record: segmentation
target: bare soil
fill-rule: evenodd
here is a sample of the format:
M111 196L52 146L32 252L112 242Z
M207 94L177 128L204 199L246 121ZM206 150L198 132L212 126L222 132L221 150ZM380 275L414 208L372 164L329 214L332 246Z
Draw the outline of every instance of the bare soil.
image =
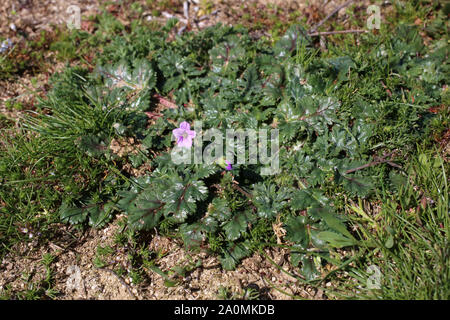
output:
M119 228L118 221L123 217L119 217L102 230L89 229L83 234L66 225L55 225L55 234L51 240L41 244L38 237L27 244L22 243L4 258L0 266L0 288L6 289L8 286L12 292L30 289L43 281L47 272L41 260L44 254L49 253L57 257L50 266L53 276L53 288L60 292L55 299L201 299L216 299L223 298L219 293L219 287L227 288L228 292L242 298L247 288L255 288L263 299L291 299L294 295L306 298L323 299L323 292L299 284L296 279L279 270L281 268L293 274L297 273L289 265L285 250L267 249L265 253L280 265L275 265L259 254L247 258L233 271L224 271L217 258L204 252L188 252L179 241L160 236L154 233L148 236L146 250L165 253L163 257L157 259L156 266L165 273L169 272L176 266L185 266L201 260L201 265L188 272L183 276L172 276L171 280L178 282L174 287L165 286L165 278L144 266L145 279L136 285L129 276L123 277L112 271L120 268L129 271L132 267L128 257L133 249L115 244L114 239ZM94 263L98 246L110 246L116 250L106 258L108 266L98 269Z

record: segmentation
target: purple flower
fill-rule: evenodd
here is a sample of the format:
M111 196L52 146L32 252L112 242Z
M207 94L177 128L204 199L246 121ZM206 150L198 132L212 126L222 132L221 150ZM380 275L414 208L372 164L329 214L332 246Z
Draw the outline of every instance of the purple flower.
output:
M191 147L193 143L193 139L196 135L196 131L190 130L190 126L188 122L184 121L180 124L180 128L175 129L172 131L174 136L175 136L177 145L180 147L189 148Z
M223 157L219 157L215 162L221 167L228 171L229 171L233 170L231 162L227 160Z

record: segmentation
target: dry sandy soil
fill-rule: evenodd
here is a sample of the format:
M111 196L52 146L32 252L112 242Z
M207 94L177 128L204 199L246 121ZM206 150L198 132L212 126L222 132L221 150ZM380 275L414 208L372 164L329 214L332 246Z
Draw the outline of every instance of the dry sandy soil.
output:
M258 288L262 299L290 299L292 295L313 299L322 299L324 293L298 284L295 279L280 271L266 259L257 254L247 259L234 271L223 271L217 258L209 256L204 252L194 254L185 251L179 242L153 234L149 236L147 250L166 252L166 255L158 260L157 264L161 270L167 271L178 265L185 265L191 261L203 260L200 266L178 279L178 286L166 287L162 276L145 268L146 280L139 284L133 284L130 278L119 276L108 267L97 269L93 263L98 245L109 245L116 250L110 257L110 266L122 266L126 271L132 267L128 258L129 248L114 245L114 237L119 227L118 218L102 230L87 230L84 234L66 225L54 225L55 233L51 240L41 244L37 235L32 242L18 246L2 260L0 267L0 290L10 287L13 292L29 289L30 284L39 282L45 275L45 269L41 261L43 253L50 253L58 258L50 265L54 276L54 288L59 291L58 299L219 299L219 286L228 288L231 293L243 293L248 286ZM80 6L83 20L88 16L99 12L99 2L90 0L72 0L68 2L61 0L3 0L0 12L0 34L17 42L21 41L18 34L19 30L31 37L43 30L52 30L52 25L66 22L67 16L66 9L69 4ZM239 21L231 12L234 7L238 12L241 5L257 2L262 11L267 3L280 3L290 10L299 10L308 17L312 25L317 22L344 1L281 1L256 0L252 1L215 1L213 10L220 10L201 22L198 27L202 28L217 22L232 23ZM3 103L8 99L14 98L27 104L32 103L34 97L32 93L31 76L27 73L13 82L0 82L0 111L10 117L17 118L17 112L8 112ZM271 250L268 255L283 268L292 272L286 262L285 253L281 250ZM50 74L61 68L63 64L54 64L46 73L33 76L38 79L38 88L45 88ZM183 18L183 8L181 0L180 5L170 13L163 13L162 17L173 15ZM191 16L198 15L195 6L191 6ZM49 51L47 59L52 64L53 54ZM45 90L40 91L45 96Z
M60 224L53 240L42 245L38 244L38 240L17 247L14 253L4 258L1 265L0 286L4 288L9 285L13 291L23 291L30 288L32 283L38 283L44 279L46 272L42 260L44 253L50 253L58 258L50 265L54 275L54 287L59 293L56 299L220 299L219 287L227 288L229 293L238 294L241 299L247 287L258 289L261 299L289 299L294 295L306 298L323 299L323 292L297 284L296 279L280 271L266 259L257 254L244 260L235 271L223 271L217 258L211 256L204 252L191 253L185 250L179 242L153 234L149 236L147 250L157 251L167 254L157 260L157 265L163 272L168 272L175 266L185 266L201 260L200 266L180 277L172 277L178 284L172 287L165 286L163 277L145 267L145 281L135 285L130 277L123 277L112 271L114 265L116 271L119 266L129 271L132 267L128 258L131 248L114 245L114 236L119 227L116 221L101 230L89 230L84 234L78 234L66 226ZM108 257L106 262L111 266L97 268L93 262L99 245L103 247L110 246L116 250ZM283 250L269 250L265 252L286 271L295 272L289 267Z

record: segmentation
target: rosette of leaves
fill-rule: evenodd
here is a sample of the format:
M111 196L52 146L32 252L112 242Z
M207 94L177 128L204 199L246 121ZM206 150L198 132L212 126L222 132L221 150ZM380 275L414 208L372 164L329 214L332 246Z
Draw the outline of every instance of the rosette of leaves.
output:
M182 104L189 102L191 100L194 93L198 88L194 81L190 80L205 74L204 68L203 68L197 64L191 57L182 55L169 49L158 58L158 67L161 71L164 77L163 81L162 92L167 93L176 90L174 93L176 98L177 103Z
M186 246L190 248L198 246L211 234L223 234L226 242L231 243L240 239L247 230L250 223L255 221L255 217L250 210L244 210L234 211L230 208L227 199L216 197L208 206L207 211L199 221L189 224L185 223L181 225L180 232Z
M223 75L225 74L232 77L236 75L240 68L247 59L245 48L241 43L241 39L236 35L231 35L224 41L218 44L209 52L211 59L211 71L214 73Z
M143 111L149 108L151 90L155 88L157 76L150 62L144 59L133 61L132 66L131 66L125 61L121 61L114 65L110 66L102 66L98 68L98 72L104 79L104 83L107 88L116 89L119 93L123 93L121 98L126 98L121 101L129 101L124 107L132 111L138 110Z
M197 208L197 203L207 198L208 191L203 181L199 179L199 175L184 175L180 174L175 170L169 170L162 172L157 170L147 180L148 182L138 188L132 188L131 190L121 192L122 199L118 202L118 207L128 215L128 222L133 229L144 230L148 230L153 228L159 224L161 217L170 218L177 223L182 223L190 216L195 215Z
M272 219L284 209L287 204L286 200L290 198L291 194L286 188L281 188L277 190L276 186L273 184L268 185L263 183L259 183L254 185L252 196L253 194L252 202L255 206L257 210L257 213L260 218Z
M133 61L133 67L131 68L126 61L121 61L115 65L111 66L104 66L99 68L99 73L105 77L105 84L109 87L125 87L129 89L142 91L142 90L154 88L156 83L156 75L150 63L144 59Z
M297 51L298 48L302 47L306 47L310 46L312 42L311 38L306 30L302 26L298 25L292 25L286 32L281 39L277 41L274 48L274 52L276 56L281 58L290 56Z
M61 219L63 222L73 224L82 224L87 222L89 226L96 228L102 227L107 223L111 221L113 214L117 211L116 202L118 198L116 194L116 186L119 181L112 175L108 175L101 184L101 191L94 191L91 195L73 196L76 199L70 199L73 197L67 197L61 206L58 211Z

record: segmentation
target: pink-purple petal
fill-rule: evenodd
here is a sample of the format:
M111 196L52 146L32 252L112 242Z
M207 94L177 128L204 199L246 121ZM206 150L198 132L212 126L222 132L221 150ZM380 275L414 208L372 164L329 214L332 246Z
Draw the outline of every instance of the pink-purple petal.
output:
M196 136L196 132L194 130L190 130L190 126L188 122L184 121L180 123L180 127L175 129L172 131L177 141L177 145L181 147L183 147L190 148L192 145L192 141L195 136Z
M178 146L183 147L190 148L192 145L192 139L189 137L186 138L182 140L182 141L178 143Z
M190 124L188 122L184 121L180 124L180 129L182 129L186 131L190 130Z
M186 130L184 130L180 128L177 128L172 131L174 136L177 138L181 136L183 136L183 135L185 131Z

